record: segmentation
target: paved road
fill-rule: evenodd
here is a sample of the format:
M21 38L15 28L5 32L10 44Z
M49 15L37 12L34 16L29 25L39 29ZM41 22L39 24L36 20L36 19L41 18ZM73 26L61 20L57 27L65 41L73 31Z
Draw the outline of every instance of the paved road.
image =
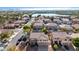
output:
M17 31L19 31L17 35L16 35L12 38L11 39L10 43L8 45L5 50L8 50L6 49L12 47L10 46L16 45L16 44L19 38L20 39L24 34L22 29L24 28L21 28ZM35 21L31 19L27 24L24 25L30 24Z
M48 51L53 51L52 44L51 46L51 42L52 41L48 40Z
M48 51L48 46L46 45L40 45L38 49L38 51Z
M72 44L69 44L69 51L75 51L74 46L73 48Z
M26 24L24 25L30 25L36 20L32 19Z

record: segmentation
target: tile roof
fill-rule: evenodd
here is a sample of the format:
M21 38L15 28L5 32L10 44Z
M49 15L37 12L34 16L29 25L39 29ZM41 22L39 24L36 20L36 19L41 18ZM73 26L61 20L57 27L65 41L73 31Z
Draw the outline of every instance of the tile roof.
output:
M43 23L34 23L34 26L43 26Z
M35 39L39 40L40 39L44 40L48 40L48 36L41 32L37 33L38 32L34 32L30 34L30 39Z
M57 38L64 39L68 37L72 37L65 32L52 32L53 38Z

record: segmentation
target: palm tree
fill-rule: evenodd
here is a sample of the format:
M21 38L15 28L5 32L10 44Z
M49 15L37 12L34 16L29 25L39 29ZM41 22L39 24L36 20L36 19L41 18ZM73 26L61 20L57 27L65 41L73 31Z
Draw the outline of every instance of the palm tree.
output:
M53 34L51 32L47 32L49 33L47 34L50 41L51 41L51 45L53 45L53 39L52 41L53 37Z
M52 48L53 43L53 39L52 41L53 36L51 32L50 32L43 26L41 30L43 30L41 31L48 35L48 39L50 42L49 46L50 44Z
M34 25L34 21L31 25L31 31L33 31Z

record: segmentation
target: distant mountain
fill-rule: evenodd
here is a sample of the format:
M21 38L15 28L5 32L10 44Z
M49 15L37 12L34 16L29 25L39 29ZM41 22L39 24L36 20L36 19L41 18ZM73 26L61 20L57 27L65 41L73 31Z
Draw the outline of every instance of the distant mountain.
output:
M26 11L27 10L31 11L34 10L32 11L36 10L34 11L39 10L79 10L79 7L0 7L0 11Z
M55 7L0 7L0 12L2 12L3 10L3 14L5 10L5 13L7 11L8 12L12 11L18 13L22 13L20 12L25 13L33 13L31 14L40 13L51 13L58 14L62 14L67 15L65 14L70 15L78 15L79 13L79 7L57 7L59 8Z

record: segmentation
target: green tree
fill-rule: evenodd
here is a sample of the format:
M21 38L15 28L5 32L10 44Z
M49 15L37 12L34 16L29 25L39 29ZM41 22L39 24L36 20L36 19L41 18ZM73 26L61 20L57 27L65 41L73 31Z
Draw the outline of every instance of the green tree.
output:
M25 25L23 28L23 30L25 34L26 35L27 35L28 39L30 36L31 30L32 32L31 26ZM27 33L27 34L26 34L26 33Z
M1 33L0 36L0 40L3 40L10 37L9 33L5 32L7 33Z
M32 17L32 13L31 13L29 14L28 14L30 18Z
M48 33L48 29L47 31L46 27L44 27L44 24L41 29L41 31L45 33L46 35Z
M55 45L53 46L56 50L57 49L59 48L57 44L53 44Z
M27 25L26 24L23 28L24 32L30 32L31 31L31 27Z
M77 37L78 38L73 38L72 42L75 47L79 50L79 38Z
M49 40L51 40L53 38L52 33L48 31L46 27L43 26L41 30L43 32L48 35Z
M79 29L75 29L76 32L79 32Z

